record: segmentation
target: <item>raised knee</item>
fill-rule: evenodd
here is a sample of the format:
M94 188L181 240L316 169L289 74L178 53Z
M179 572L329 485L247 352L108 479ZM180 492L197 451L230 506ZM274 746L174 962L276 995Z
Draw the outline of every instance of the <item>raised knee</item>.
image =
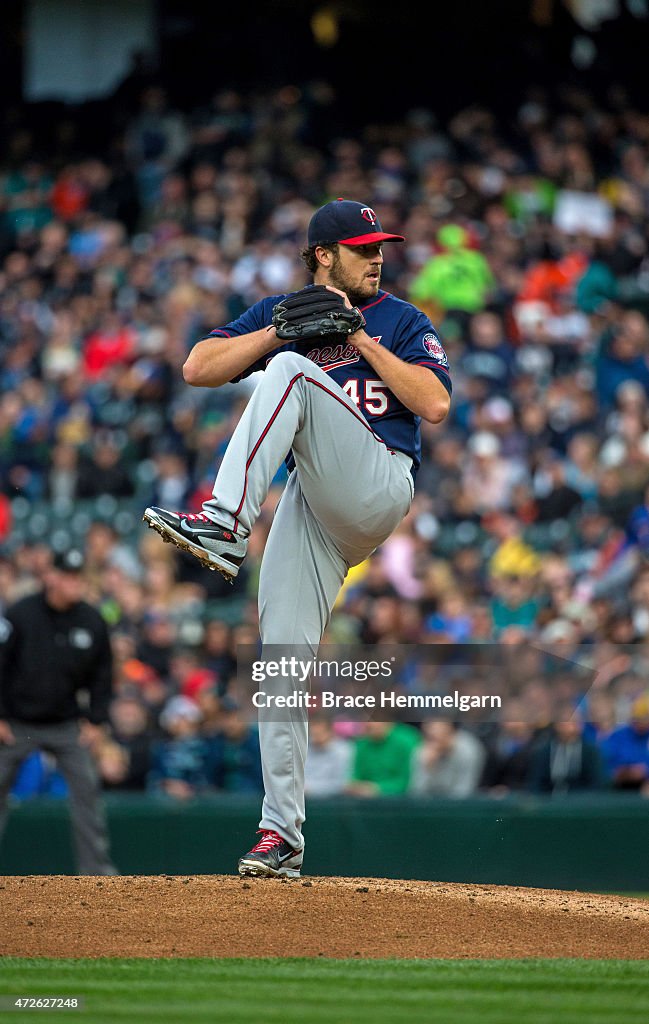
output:
M266 374L280 375L291 377L296 374L313 368L313 363L303 355L296 352L286 351L277 353L271 360L266 369Z

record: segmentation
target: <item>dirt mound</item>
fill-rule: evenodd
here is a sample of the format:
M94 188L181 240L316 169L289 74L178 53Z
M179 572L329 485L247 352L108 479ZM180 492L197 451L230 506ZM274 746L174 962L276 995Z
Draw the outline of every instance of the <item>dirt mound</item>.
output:
M107 878L58 876L0 877L3 926L0 932L1 955L68 957L311 956L381 958L473 958L568 957L645 959L649 945L649 903L629 898L538 889L377 879L309 878L287 881L219 876L169 876Z

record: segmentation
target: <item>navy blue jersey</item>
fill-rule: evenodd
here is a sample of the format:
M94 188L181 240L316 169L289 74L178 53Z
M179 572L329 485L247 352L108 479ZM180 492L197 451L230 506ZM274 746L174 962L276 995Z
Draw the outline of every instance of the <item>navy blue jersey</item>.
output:
M351 397L370 424L373 430L385 443L388 448L406 453L413 459L415 472L421 460L420 418L407 409L377 376L376 372L351 343L322 344L318 338L310 342L288 343L251 365L237 380L265 367L279 351L299 351L321 367ZM378 296L361 309L366 319L366 332L376 343L384 346L406 362L425 366L435 373L450 394L452 389L447 357L435 329L426 316L411 304L380 290ZM267 327L272 323L272 308L286 296L278 295L265 298L255 304L236 320L210 333L214 336L235 338Z

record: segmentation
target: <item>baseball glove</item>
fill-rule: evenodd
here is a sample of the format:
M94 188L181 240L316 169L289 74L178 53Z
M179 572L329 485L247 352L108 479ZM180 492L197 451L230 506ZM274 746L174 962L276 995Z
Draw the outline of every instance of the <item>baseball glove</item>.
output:
M276 329L277 337L283 340L299 342L311 339L322 338L333 340L350 335L365 326L365 318L358 308L347 308L341 296L322 285L313 285L305 288L285 298L273 308L272 322Z

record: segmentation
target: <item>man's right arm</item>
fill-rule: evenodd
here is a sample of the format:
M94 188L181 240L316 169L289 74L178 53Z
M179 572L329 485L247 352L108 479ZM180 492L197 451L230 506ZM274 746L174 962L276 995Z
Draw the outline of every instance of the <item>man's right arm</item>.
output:
M183 367L183 375L185 382L192 386L217 388L237 378L256 362L286 343L278 339L274 327L270 326L247 334L239 335L235 338L211 336L198 342L192 349Z

